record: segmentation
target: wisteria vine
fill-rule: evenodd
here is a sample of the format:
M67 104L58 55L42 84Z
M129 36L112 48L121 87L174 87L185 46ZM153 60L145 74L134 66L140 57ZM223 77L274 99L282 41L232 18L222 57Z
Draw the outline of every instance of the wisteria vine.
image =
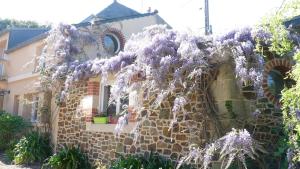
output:
M187 95L195 90L197 79L209 74L220 65L227 62L231 62L234 64L236 77L240 87L251 85L259 92L261 88L263 65L265 60L264 53L258 50L269 47L272 36L269 32L261 28L253 29L249 28L233 31L221 37L214 39L207 37L202 37L196 36L190 33L184 33L178 32L161 25L157 25L145 28L143 32L133 35L126 43L124 50L114 57L106 58L96 57L101 56L97 40L93 39L93 34L88 31L83 31L72 26L62 24L52 30L47 40L47 44L45 51L40 59L40 68L42 76L41 83L45 88L52 89L58 89L57 94L58 103L64 102L68 97L68 93L76 82L100 75L102 84L107 84L109 75L114 75L114 79L111 91L111 102L126 95L127 93L144 91L145 98L154 92L157 96L156 100L150 106L156 107L166 98L175 93L179 85L183 90L182 94L177 94L172 107L173 117L170 124L170 130L178 121L177 116L179 112L185 112L184 106L189 102ZM204 150L195 153L196 149L186 158L182 161L186 161L195 155L202 155L204 162L204 167L208 165L212 154L216 149L220 149L221 159L225 159L224 165L227 169L235 156L245 164L245 154L254 158L256 148L248 132L234 130ZM118 136L122 130L128 117L128 113L120 117L116 130ZM90 56L85 52L86 48L92 46L96 49L96 55ZM141 113L143 109L143 105L137 105L136 109L140 121L145 118ZM244 151L237 151L240 147ZM135 79L140 76L140 80ZM142 124L138 121L137 125Z

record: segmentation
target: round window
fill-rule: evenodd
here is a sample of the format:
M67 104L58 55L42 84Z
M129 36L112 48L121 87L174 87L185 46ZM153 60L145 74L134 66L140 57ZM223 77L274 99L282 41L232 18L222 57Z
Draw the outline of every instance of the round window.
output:
M104 36L103 43L104 47L107 52L111 54L113 54L117 53L120 49L120 44L119 40L115 35L111 34L107 34Z
M284 89L285 85L284 81L284 77L281 72L275 69L273 69L269 72L267 82L269 90L273 95L275 98L276 99L280 99L281 95L281 91Z
M264 91L264 95L268 98L268 100L279 106L281 105L280 103L281 93L284 88L289 88L294 85L294 81L287 76L287 75L290 69L291 71L292 65L293 63L286 59L273 59L266 63L264 73L263 82L262 86Z

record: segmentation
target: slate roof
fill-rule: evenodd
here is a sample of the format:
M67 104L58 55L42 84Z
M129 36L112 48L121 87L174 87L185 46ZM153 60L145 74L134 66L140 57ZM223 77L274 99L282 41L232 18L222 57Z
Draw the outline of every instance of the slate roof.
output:
M79 23L91 22L94 17L96 17L100 19L101 20L109 20L117 18L120 18L132 16L144 15L140 13L119 3L116 1L114 1L114 2L104 9L97 14L95 15L90 15L90 16L86 18L82 21Z
M295 27L299 28L300 26L300 16L297 16L287 21L284 22L286 23L284 23L286 27L290 27L291 26L293 28L297 28Z
M109 23L113 22L120 21L124 20L137 18L151 16L151 15L155 15L159 12L155 11L151 13L140 14L138 15L127 16L116 18L109 19L97 21L95 21L95 24L102 24ZM81 22L77 24L73 24L77 27L92 25L91 24L90 22Z
M7 47L7 51L9 51L16 47L17 47L25 42L29 41L32 42L31 40L33 39L37 39L35 38L40 36L39 35L45 34L49 29L43 28L12 28L8 30L9 32L9 38Z

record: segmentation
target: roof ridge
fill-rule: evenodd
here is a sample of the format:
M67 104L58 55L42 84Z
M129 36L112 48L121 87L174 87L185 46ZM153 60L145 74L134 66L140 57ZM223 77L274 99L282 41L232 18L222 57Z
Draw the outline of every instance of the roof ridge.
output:
M118 18L123 17L138 15L141 15L141 13L120 3L117 1L113 1L113 3L112 3L106 7L96 14L93 16L99 18L102 20ZM82 22L90 22L92 19L91 14L90 16L81 21Z
M51 30L48 28L34 28L20 27L12 27L10 28L6 28L9 30Z
M145 17L158 14L158 11L153 11L155 12L140 14L129 16L119 17L117 18L107 19L96 21L95 24L101 24L99 23L103 24L117 21L124 20L134 19L136 18ZM78 27L90 25L91 23L88 21L84 21L86 22L81 22L77 24L72 24L77 27L78 25Z

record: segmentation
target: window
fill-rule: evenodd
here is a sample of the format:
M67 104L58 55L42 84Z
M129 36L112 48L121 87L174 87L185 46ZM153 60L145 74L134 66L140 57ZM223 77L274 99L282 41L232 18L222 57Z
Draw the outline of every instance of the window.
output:
M39 97L35 95L36 96L33 96L32 106L31 117L31 122L37 122L38 107L38 105Z
M18 115L19 109L19 104L20 102L19 95L15 95L14 98L14 102L13 113L14 115Z
M116 101L112 103L109 103L109 100L111 92L111 86L109 85L101 85L100 96L100 113L108 116L112 116L113 117L118 115L123 112L123 111L127 109L126 104L127 106L129 102L128 95L127 95L123 98L121 98Z
M268 87L270 91L274 96L276 99L280 99L281 95L281 91L283 90L285 85L284 82L284 77L281 72L275 69L274 69L270 71L268 75Z
M112 34L106 34L103 39L103 45L105 49L108 53L113 54L118 53L120 49L120 41L118 37L116 35Z
M23 99L22 100L23 106L22 113L22 117L28 120L29 121L33 122L37 122L38 108L38 106L39 98L37 93L28 93L30 94L25 94Z
M4 64L2 63L0 63L0 72L1 80L3 78L4 74Z

